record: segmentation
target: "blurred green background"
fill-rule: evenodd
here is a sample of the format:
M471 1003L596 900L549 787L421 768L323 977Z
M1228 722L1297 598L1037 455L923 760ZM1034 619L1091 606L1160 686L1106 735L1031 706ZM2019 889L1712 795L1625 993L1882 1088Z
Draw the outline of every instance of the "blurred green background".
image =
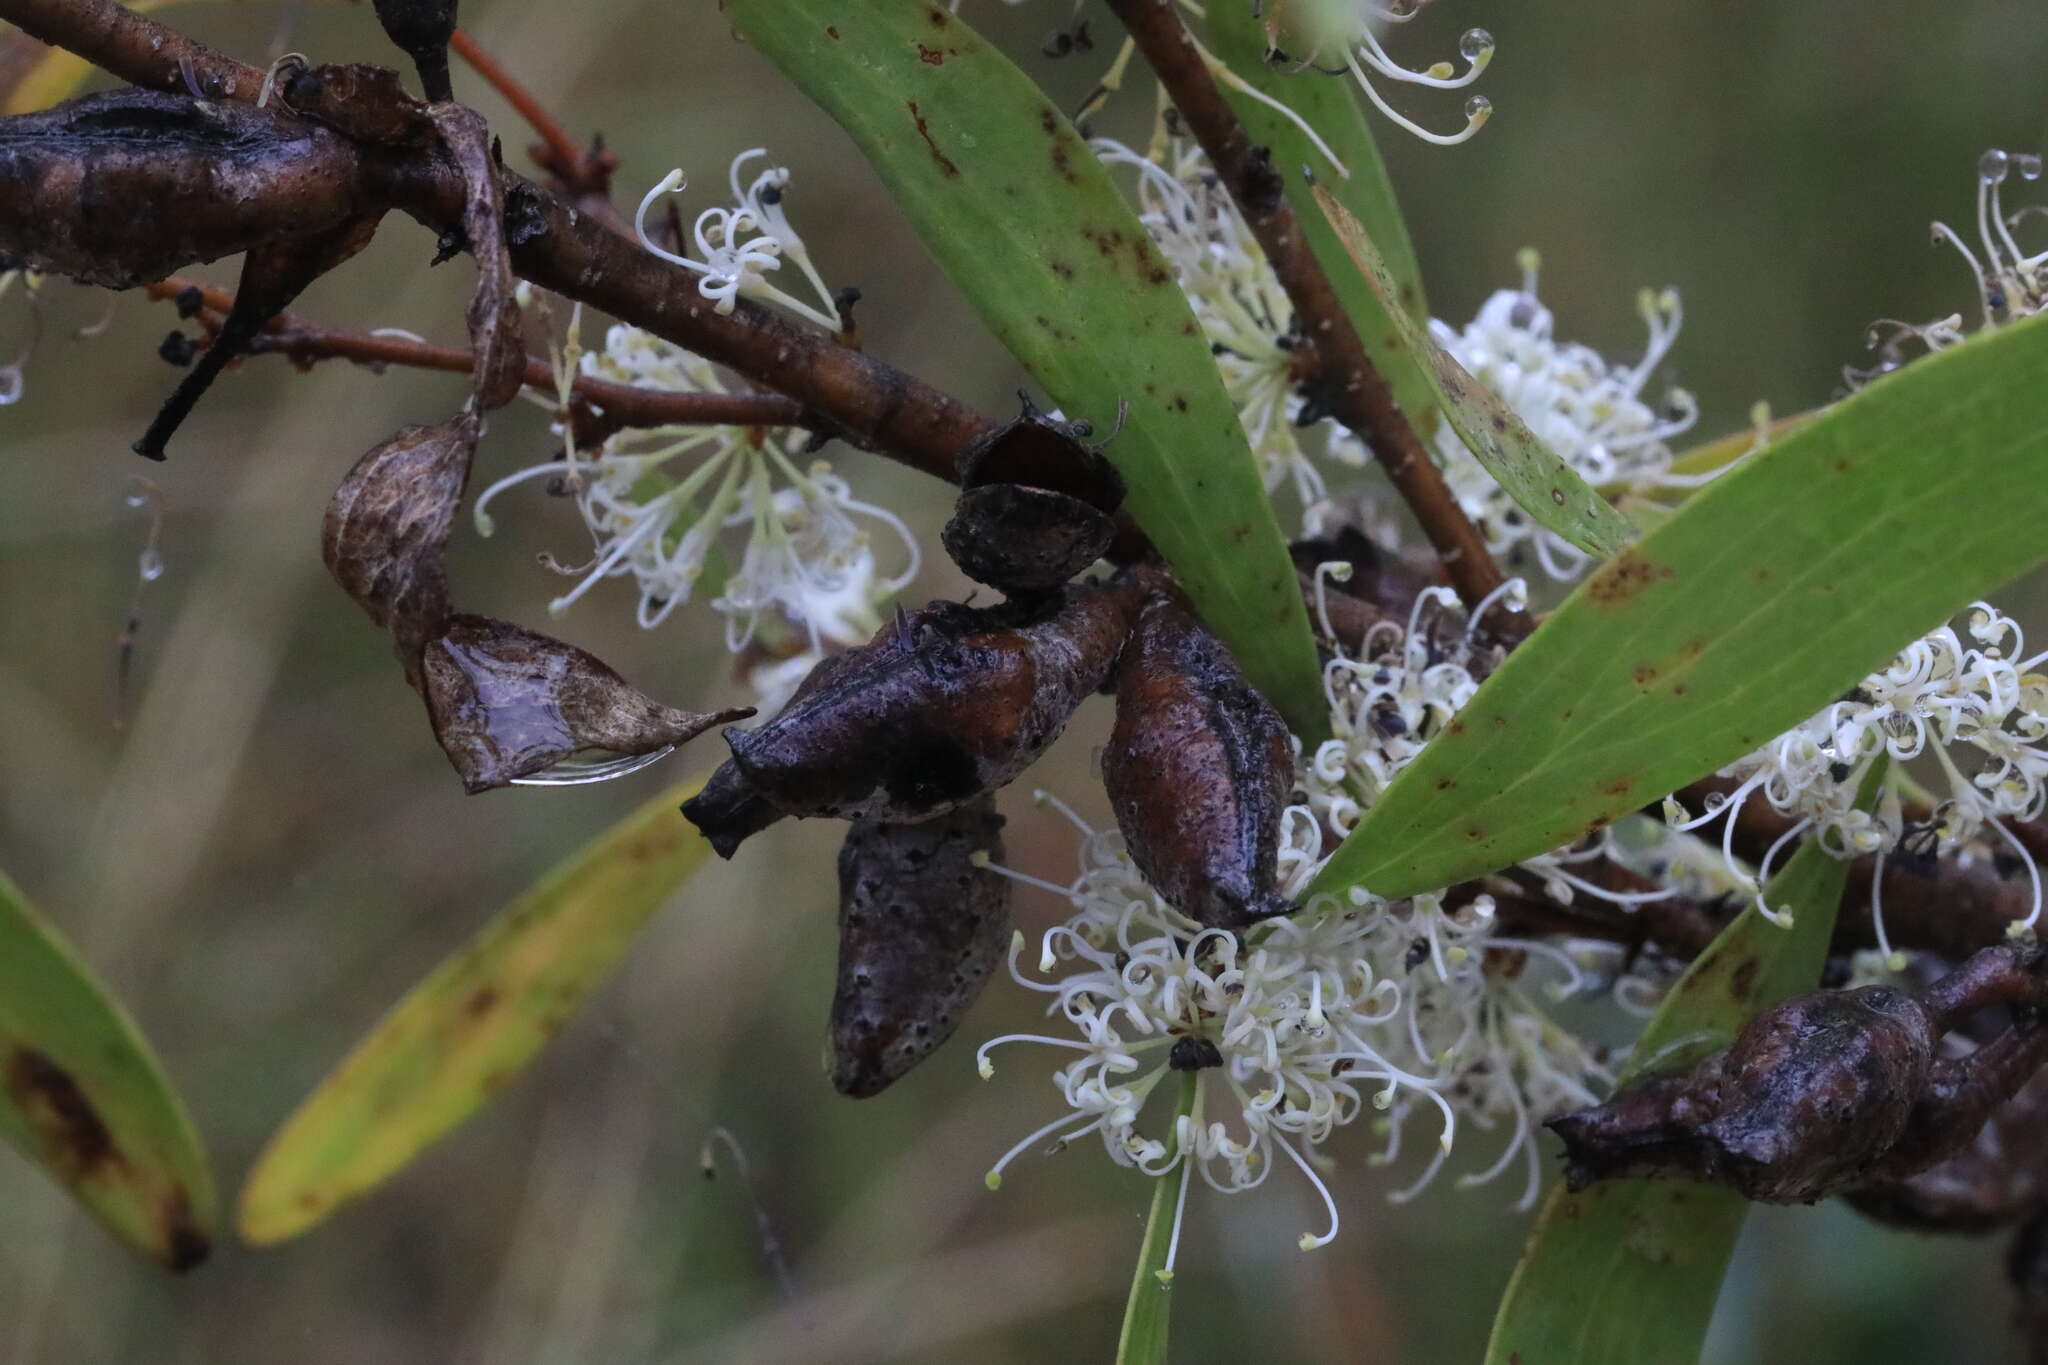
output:
M1089 1147L1022 1161L995 1195L980 1175L1011 1142L1055 1112L1050 1059L1012 1050L991 1084L975 1079L969 1040L1031 1025L1034 1004L998 981L952 1048L874 1101L834 1096L817 1065L831 986L834 829L787 824L697 878L647 933L624 971L518 1086L391 1186L297 1242L260 1254L226 1243L201 1271L172 1281L128 1258L24 1162L0 1157L0 1360L10 1365L424 1362L1031 1361L1109 1358L1148 1190ZM152 355L173 313L125 296L105 336L69 336L101 314L99 298L57 288L24 400L0 418L0 856L136 1011L195 1108L230 1192L269 1131L401 992L547 865L720 746L606 787L463 797L379 636L324 576L316 544L324 500L355 457L401 422L436 419L461 401L461 378L257 360L226 377L157 469L126 451L176 376ZM1980 149L2041 145L2048 16L2010 0L1569 4L1531 0L1445 0L1391 40L1418 67L1482 24L1501 44L1482 86L1499 113L1473 144L1444 151L1384 132L1438 315L1461 323L1535 244L1560 332L1622 357L1639 351L1638 285L1677 285L1688 317L1668 373L1701 399L1704 435L1741 424L1759 397L1784 414L1827 400L1870 318L1974 314L1975 292L1959 260L1926 244L1930 218L1968 224ZM995 412L1019 379L929 263L844 139L727 32L714 4L467 2L466 26L583 133L600 129L622 157L620 203L680 164L712 201L733 153L760 144L795 172L789 207L830 281L860 284L869 348ZM1462 1192L1448 1179L1403 1208L1384 1201L1399 1182L1340 1139L1343 1236L1311 1256L1293 1244L1320 1216L1303 1186L1193 1197L1175 1291L1178 1361L1474 1361L1526 1226L1502 1185ZM1914 1240L1830 1208L1759 1211L1732 1270L1708 1358L1718 1362L2015 1359L1996 1242ZM535 494L503 500L495 540L460 532L453 566L459 601L562 633L669 702L707 706L742 695L703 612L642 634L617 584L547 626L541 549L576 557L582 533L565 507ZM308 293L305 314L459 341L466 266L428 273L431 239L395 218L369 253ZM172 21L260 63L289 19L290 45L320 60L393 60L364 6L250 3L174 9ZM1115 22L1091 4L1096 50L1054 63L1036 54L1067 5L966 0L967 17L1001 36L1070 108L1113 54ZM163 487L167 575L147 588L127 727L111 725L115 642L133 590L144 520L121 501L137 472ZM786 1285L769 1271L742 1184L700 1177L699 1146L721 1124L737 1138L789 1265ZM865 456L836 453L841 469L936 540L943 491ZM1011 793L1010 862L1064 881L1074 853L1067 826ZM1033 779L1101 818L1088 758L1107 728L1097 701ZM523 406L494 419L477 475L485 481L547 456L544 419ZM1097 126L1137 137L1150 116L1149 82L1137 79ZM518 149L530 139L503 105L458 65L457 86ZM1456 106L1421 92L1402 106L1434 126L1453 126ZM1024 894L1027 928L1058 917L1051 896ZM920 587L931 596L962 588L941 564ZM20 335L19 296L0 305L10 339ZM2008 601L2039 627L2039 598Z

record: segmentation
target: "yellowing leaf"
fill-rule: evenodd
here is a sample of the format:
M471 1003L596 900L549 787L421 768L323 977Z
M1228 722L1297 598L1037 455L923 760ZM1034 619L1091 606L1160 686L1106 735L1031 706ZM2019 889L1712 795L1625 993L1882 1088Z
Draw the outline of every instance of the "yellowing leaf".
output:
M242 1194L238 1225L246 1241L264 1245L293 1237L397 1172L492 1098L524 1069L587 997L607 978L643 923L704 860L710 849L677 808L702 785L700 779L666 791L566 859L411 991L291 1116L260 1157Z

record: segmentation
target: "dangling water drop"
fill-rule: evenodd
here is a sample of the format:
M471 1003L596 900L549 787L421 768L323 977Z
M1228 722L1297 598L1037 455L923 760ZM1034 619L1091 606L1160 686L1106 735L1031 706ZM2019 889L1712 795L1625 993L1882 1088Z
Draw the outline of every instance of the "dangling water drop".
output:
M676 745L667 745L643 754L602 758L574 756L527 776L510 779L511 785L532 786L561 786L593 784L627 776L663 759L675 751Z
M1996 148L1985 151L1980 157L1978 164L1979 179L1986 185L1993 185L2001 183L2006 179L2010 160L2006 152Z
M1481 65L1490 59L1495 49L1495 39L1486 29L1472 28L1464 33L1460 39L1458 47L1461 55L1467 62L1475 66Z
M161 578L165 570L165 563L161 554L153 547L144 550L138 557L138 575L143 582L153 582Z
M1466 101L1464 111L1468 124L1476 126L1490 118L1493 108L1491 101L1485 95L1475 95Z
M2013 157L2013 164L2023 179L2031 181L2041 177L2043 166L2043 159L2039 154L2020 154Z

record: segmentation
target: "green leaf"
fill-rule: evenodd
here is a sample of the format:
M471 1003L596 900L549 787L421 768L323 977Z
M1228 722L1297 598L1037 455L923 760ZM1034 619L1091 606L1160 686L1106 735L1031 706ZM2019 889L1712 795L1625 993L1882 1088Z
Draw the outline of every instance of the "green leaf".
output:
M211 1246L217 1205L213 1178L194 1126L152 1049L105 988L12 882L0 873L0 1133L80 1200L115 1235L172 1270L185 1270L203 1260Z
M1698 1359L1722 1280L1749 1205L1733 1191L1688 1180L1616 1179L1575 1194L1559 1187L1546 1203L1499 1308L1486 1364L1677 1365ZM1638 1040L1620 1085L1647 1070L1675 1070L1729 1044L1752 1014L1816 983L1824 963L1848 868L1809 839L1765 890L1768 905L1793 917L1789 929L1773 924L1751 906L1723 931L1677 982ZM1880 759L1865 782L1864 808L1874 800L1884 765Z
M1230 646L1249 677L1305 737L1328 733L1318 665L1298 582L1252 455L1203 334L1168 266L1088 146L1051 101L1009 60L942 7L914 0L726 0L726 13L740 33L841 124L875 168L932 255L992 330L1066 412L1108 432L1125 402L1129 424L1105 451L1129 483L1129 511L1174 569L1206 621Z
M1548 449L1506 403L1466 371L1421 325L1391 305L1400 288L1362 225L1331 192L1319 184L1313 191L1317 204L1355 264L1352 274L1363 279L1380 301L1386 318L1401 332L1411 353L1420 358L1442 413L1468 449L1525 513L1575 546L1601 557L1618 551L1635 537L1635 528L1556 454Z
M1274 108L1225 85L1224 92L1253 142L1269 149L1301 228L1367 351L1425 441L1434 430L1438 401L1404 328L1393 323L1375 290L1351 264L1344 245L1320 210L1302 168L1309 167L1334 198L1363 225L1393 280L1391 291L1409 322L1426 329L1428 314L1417 259L1393 188L1352 80L1278 69L1266 60L1267 41L1256 5L1224 3L1208 5L1206 27L1210 48L1245 83L1291 110L1335 153L1349 177L1340 175L1301 127Z
M676 808L701 786L701 778L662 793L558 865L406 995L288 1119L263 1152L242 1194L238 1227L247 1242L268 1245L295 1236L398 1172L514 1080L615 967L642 924L707 857L708 846Z
M1438 888L1550 850L1723 766L1817 712L1911 641L2048 555L2048 477L2048 318L2034 318L1919 360L1830 409L1705 487L1664 524L1599 569L1482 686L1461 714L1401 773L1335 855L1316 885L1327 892L1361 884L1390 899Z
M1192 1158L1180 1162L1174 1173L1156 1178L1143 1238L1136 1264L1118 1345L1117 1365L1166 1365L1169 1336L1172 1272L1165 1267L1172 1244L1172 1232L1191 1172ZM1175 1117L1191 1114L1197 1094L1197 1073L1183 1073Z

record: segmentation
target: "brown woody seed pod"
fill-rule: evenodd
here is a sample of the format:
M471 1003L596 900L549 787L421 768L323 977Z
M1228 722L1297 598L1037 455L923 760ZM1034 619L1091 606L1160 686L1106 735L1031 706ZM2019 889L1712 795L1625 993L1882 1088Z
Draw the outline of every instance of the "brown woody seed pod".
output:
M1293 779L1289 731L1275 710L1244 678L1228 651L1176 596L1161 594L1146 604L1118 665L1116 723L1103 757L1104 780L1118 823L1136 865L1167 903L1206 926L1234 928L1295 908L1274 889L1280 822Z
M849 829L838 860L840 890L838 974L830 1027L830 1074L836 1090L855 1098L875 1095L920 1062L952 1033L1002 957L1012 933L1009 881L974 855L1002 859L1001 818L990 795L914 826L857 821Z
M957 565L972 578L1013 596L1052 592L1102 557L1116 534L1114 516L1126 493L1123 479L1101 454L1082 440L1091 430L1084 424L1060 422L1037 411L1027 398L1020 417L969 444L956 459L962 490L954 513L942 532L942 543Z
M756 730L725 732L745 788L722 782L722 802L692 801L683 810L707 832L736 843L749 820L727 825L734 804L747 792L788 814L912 823L938 816L1011 781L1059 735L1076 706L1103 682L1125 636L1142 589L1127 579L1071 587L1049 602L980 609L940 602L901 616L868 644L839 657L773 719Z
M1911 995L1889 987L1873 986L1844 992L1820 991L1791 997L1754 1018L1725 1052L1714 1055L1685 1075L1657 1077L1623 1091L1606 1104L1550 1121L1566 1145L1568 1183L1574 1191L1609 1176L1681 1174L1725 1184L1751 1199L1776 1203L1809 1202L1867 1182L1900 1135L1930 1075L1938 1028L1929 1011Z

